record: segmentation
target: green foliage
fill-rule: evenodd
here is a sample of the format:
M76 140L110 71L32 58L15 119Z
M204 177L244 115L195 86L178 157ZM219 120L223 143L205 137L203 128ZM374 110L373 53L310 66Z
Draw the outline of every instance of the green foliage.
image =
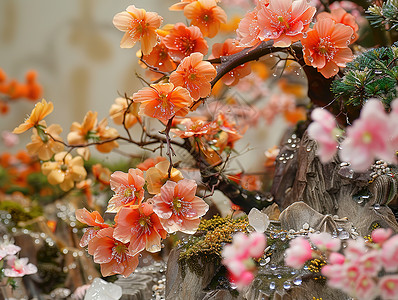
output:
M346 105L363 105L365 101L371 98L377 98L381 100L388 109L392 100L397 97L398 66L397 62L398 54L398 49L395 45L391 47L385 47L374 49L364 52L347 65L344 76L340 79L333 82L332 86L332 90L336 98L341 99Z
M388 30L397 30L398 24L398 0L388 0L383 3L382 7L375 4L369 7L367 11L370 14L367 17L371 25L375 27L380 27L384 28Z

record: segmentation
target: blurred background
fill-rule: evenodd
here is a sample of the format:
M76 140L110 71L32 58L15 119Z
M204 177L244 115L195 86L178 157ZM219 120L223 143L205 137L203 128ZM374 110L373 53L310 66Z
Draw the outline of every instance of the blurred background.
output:
M54 103L54 112L46 118L48 124L59 123L64 129L62 136L65 138L73 121L81 123L88 110L98 111L99 120L109 115L109 109L118 93L130 95L142 87L143 83L136 76L135 72L144 73L136 57L139 46L129 49L120 49L119 44L123 34L112 25L113 15L124 10L131 4L149 11L157 11L164 19L163 24L180 22L186 22L183 12L171 12L167 8L176 1L170 0L113 0L71 0L65 1L43 0L28 1L20 0L0 0L0 68L6 72L8 77L23 81L26 71L33 69L38 72L38 81L43 87L43 98ZM245 153L239 159L246 170L256 171L263 168L258 162L264 160L264 151L278 143L281 133L286 127L284 120L275 120L272 124L247 131L244 138L239 143L237 149ZM0 131L7 130L12 131L31 111L34 104L30 101L13 101L9 113L0 115ZM19 136L20 140L19 144L10 149L0 143L0 151L16 152L30 142L30 133L25 133ZM224 4L224 9L229 8L227 12L229 21L235 16L244 16L244 8ZM232 31L207 42L211 44L227 37L235 37L235 33ZM111 158L114 154L102 154L101 159ZM114 126L110 120L109 125Z

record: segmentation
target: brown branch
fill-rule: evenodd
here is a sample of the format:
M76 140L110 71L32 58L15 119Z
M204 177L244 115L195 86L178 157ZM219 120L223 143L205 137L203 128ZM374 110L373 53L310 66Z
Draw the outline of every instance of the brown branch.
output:
M171 172L173 165L172 161L172 157L174 154L174 156L176 155L173 148L172 149L171 142L170 135L169 135L172 124L172 122L174 118L174 116L170 119L169 119L164 132L163 133L165 134L166 138L167 149L166 154L169 158L169 162L168 177L169 179L171 176Z
M163 75L165 76L169 76L170 74L170 72L165 72L161 71L158 67L156 67L149 65L143 58L143 54L140 58L140 61L147 67L152 71Z

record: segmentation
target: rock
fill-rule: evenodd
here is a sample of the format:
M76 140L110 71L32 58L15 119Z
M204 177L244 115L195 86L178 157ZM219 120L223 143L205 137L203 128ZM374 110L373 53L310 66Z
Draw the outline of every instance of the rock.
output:
M93 282L89 288L88 289L85 295L84 300L117 300L121 298L122 296L122 288L119 286L115 284L107 282L99 278L95 278Z
M170 253L168 260L166 275L166 291L165 295L167 300L203 300L209 292L203 290L208 286L215 274L217 266L201 261L199 263L203 269L203 277L191 271L187 265L185 268L184 277L181 268L178 262L180 253L180 249L173 249ZM227 299L229 298L213 298L215 299ZM212 298L205 298L208 299L214 299Z
M303 228L308 230L310 227L316 231L333 233L341 230L342 229L350 234L352 232L353 226L346 218L340 219L333 217L330 215L324 215L318 212L305 203L301 201L292 204L283 211L280 216L281 226L281 230L288 230L292 229L299 232ZM307 224L307 228L305 228Z

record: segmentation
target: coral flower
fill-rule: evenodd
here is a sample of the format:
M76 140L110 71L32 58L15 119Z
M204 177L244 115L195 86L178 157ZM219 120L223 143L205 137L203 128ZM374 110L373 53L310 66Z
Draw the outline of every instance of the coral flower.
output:
M191 24L199 27L205 37L211 38L217 35L220 28L221 23L227 23L227 16L225 12L218 6L215 0L199 0L193 2L189 4L184 7L184 14L187 18L191 20Z
M166 238L167 233L162 226L157 215L153 212L152 205L143 202L139 207L123 207L117 214L115 218L116 225L113 237L125 243L130 242L129 250L132 255L136 255L137 254L145 249L150 252L157 252L161 250L161 240Z
M143 188L145 181L142 170L136 169L131 169L126 173L119 171L114 172L111 176L110 181L110 185L111 189L115 192L115 195L109 200L108 209L114 211L114 210L118 211L120 207L126 205L139 204L144 196L144 192Z
M193 122L191 118L186 118L180 123L185 126L186 130L185 131L177 129L171 129L171 131L181 138L198 137L209 134L214 134L218 131L217 126L215 122L207 123L203 120L197 120Z
M116 274L120 274L126 277L130 275L136 268L139 262L138 257L131 254L128 249L129 245L128 243L124 243L113 238L114 228L111 227L100 230L97 234L88 244L88 253L92 255L95 263L101 264L101 274L104 276L108 276Z
M137 165L137 168L141 170L142 171L146 171L150 168L153 167L160 162L166 160L166 158L161 156L160 156L153 158L149 158L145 160L145 161Z
M262 29L259 36L261 40L267 40L274 39L274 46L281 47L286 47L299 40L300 40L304 32L308 30L311 21L316 11L315 7L310 6L306 0L299 0L295 1L291 0L270 0L268 6L263 6L259 11L257 24Z
M392 163L396 161L395 152L397 150L392 148L390 143L391 129L389 122L389 117L385 112L383 105L378 99L371 99L364 105L361 111L360 118L354 121L353 125L347 128L346 133L347 137L341 144L340 158L344 161L350 162L354 171L365 171L374 161L376 157Z
M190 56L183 59L177 68L176 71L171 74L169 79L172 84L186 88L190 93L191 97L196 100L206 97L210 94L211 90L211 85L210 81L214 79L217 74L216 70L211 63L203 60L203 54L196 52L190 55Z
M177 182L167 181L162 187L159 195L152 198L153 208L154 212L157 214L164 229L169 233L179 231L190 234L195 233L200 223L200 217L204 215L208 210L209 206L203 199L195 196L197 185L194 180L183 179Z
M22 133L31 128L39 124L40 121L42 120L53 111L53 103L51 102L46 103L46 100L42 99L42 101L36 104L29 117L23 123L13 130L13 133L18 134Z
M148 65L160 71L165 72L170 72L176 69L176 65L170 55L170 48L164 44L165 37L161 37L159 42L152 50L149 55L142 55L142 60ZM154 78L161 78L162 74L153 71L149 69L150 75ZM142 64L145 69L146 65Z
M198 1L196 0L181 0L180 2L176 3L169 7L169 10L173 11L177 11L184 10L185 6L193 2Z
M191 26L187 27L184 23L176 23L174 27L170 32L163 40L164 44L167 48L171 57L174 61L179 62L184 58L190 55L195 52L199 52L206 56L208 50L208 46L206 41L203 37L203 35L198 26Z
M161 161L153 167L148 169L146 173L147 189L150 194L158 194L160 191L162 186L169 180L177 182L183 179L183 177L180 171L174 168L171 169L170 179L169 177L168 170L170 165L169 161Z
M318 69L325 78L329 78L337 74L339 70L339 67L345 67L347 62L351 61L353 58L352 52L348 47L352 39L353 31L351 27L338 23L336 24L331 18L320 18L312 29L307 32L307 37L302 39L301 41L303 45L304 59L307 65L310 65Z
M122 125L124 120L125 128L131 128L135 124L136 124L139 117L138 115L139 105L138 103L131 103L131 101L125 98L118 97L112 105L109 111L109 114L115 124Z
M86 247L92 238L94 238L98 231L102 229L110 227L109 226L109 225L105 223L101 215L96 211L91 212L91 213L85 208L81 209L77 209L75 213L76 215L77 220L82 223L86 224L93 227L86 228L86 230L82 237L79 245L82 247Z
M116 14L113 20L114 26L121 31L125 32L120 44L121 48L132 48L137 41L141 40L141 50L144 55L148 55L157 43L157 36L156 29L159 28L162 22L162 18L156 12L147 12L143 9L137 9L133 4L127 7L126 11Z
M118 131L114 128L109 128L107 119L103 119L98 125L96 129L96 130L100 143L96 145L96 149L100 152L104 153L108 153L114 149L115 148L119 147L119 145L116 139L119 136Z
M330 18L336 22L336 23L340 23L349 26L353 29L353 34L351 38L351 43L355 42L358 38L358 33L359 27L353 15L347 12L342 8L341 7L336 9L332 9L330 13L325 12L321 12L321 13L317 15L317 20L319 20L322 18Z
M109 185L110 185L110 181L111 171L107 168L98 163L92 166L92 172L96 180L100 182L101 184L106 186Z
M223 43L217 43L213 45L212 50L212 55L208 58L218 58L224 56L228 56L240 52L243 48L237 47L232 39L228 39ZM227 85L236 85L239 81L239 79L245 77L251 73L251 69L249 63L244 64L239 66L235 68L226 74L222 77L222 81Z
M193 101L192 97L190 95L188 90L182 87L176 87L171 83L166 83L162 84L153 84L149 87L146 87L133 94L133 100L140 103L140 114L159 119L163 122L166 122L174 116L185 116L189 111L189 107Z
M62 139L59 135L62 131L61 126L57 124L53 124L43 130L45 134L40 136L35 128L34 133L31 137L32 142L26 145L27 150L30 155L38 154L39 159L44 160L50 160L54 153L58 153L64 149L64 145L61 143L54 140L62 141ZM51 137L47 136L48 133Z
M48 182L53 185L60 184L60 188L64 191L67 191L73 188L75 180L77 182L83 180L87 174L85 169L83 165L84 163L82 157L78 156L73 158L71 154L64 152L60 152L54 155L54 162L50 161L42 164L42 170L43 174L47 176Z
M238 34L240 44L244 46L254 46L260 42L259 36L261 29L258 23L258 12L260 9L259 5L252 11L247 13L242 19L239 24L237 31L237 36Z

